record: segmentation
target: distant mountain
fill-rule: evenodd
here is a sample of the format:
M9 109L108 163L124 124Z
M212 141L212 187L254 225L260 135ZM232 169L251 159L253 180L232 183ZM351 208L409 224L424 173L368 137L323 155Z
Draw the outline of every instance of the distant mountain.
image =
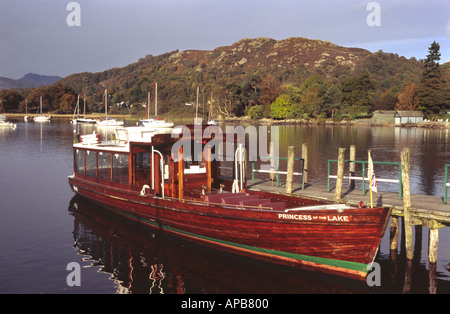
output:
M32 73L27 73L29 74L24 75L20 80L29 82L33 84L37 87L48 86L53 84L62 79L62 77L56 76L49 76L36 74Z
M35 74L33 73L29 73L25 75L20 79L12 79L4 77L0 77L0 90L5 89L28 88L32 88L52 85L56 82L62 79L62 77L56 76L50 76Z

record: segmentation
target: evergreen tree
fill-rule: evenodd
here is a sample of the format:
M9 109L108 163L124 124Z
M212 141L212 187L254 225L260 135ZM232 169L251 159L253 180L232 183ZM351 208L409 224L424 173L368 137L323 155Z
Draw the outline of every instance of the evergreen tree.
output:
M427 114L438 114L446 111L446 107L450 100L450 89L447 85L440 67L439 62L441 54L440 53L440 45L434 41L429 48L429 53L424 61L423 59L424 69L421 82L417 90L417 95L420 100L421 107Z
M424 66L424 70L422 76L422 82L426 82L424 81L435 78L441 78L442 75L440 70L439 61L441 56L440 49L440 44L435 41L434 41L429 48L429 53L426 58L423 62Z

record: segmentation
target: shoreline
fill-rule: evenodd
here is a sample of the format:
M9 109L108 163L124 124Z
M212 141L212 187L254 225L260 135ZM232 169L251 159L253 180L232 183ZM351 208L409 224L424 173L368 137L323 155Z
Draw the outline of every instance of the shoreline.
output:
M450 122L436 121L429 121L417 123L413 123L402 125L397 125L393 123L374 123L367 119L344 120L338 121L328 119L326 120L316 120L294 119L277 120L269 118L264 118L256 120L251 119L248 115L243 117L238 117L222 119L218 119L219 122L224 123L258 124L263 125L327 125L354 126L375 126L398 127L402 127L415 128L413 127L436 129L450 129ZM107 117L134 120L139 120L141 117L128 114L112 114ZM67 119L69 120L73 118L73 114L57 114L45 113L53 118L60 119ZM24 113L1 113L10 119L18 119L22 120L25 115ZM87 114L85 118L98 119L103 119L105 115L100 113L98 114ZM182 117L178 119L170 118L168 120L178 120L190 122L190 118ZM40 114L28 114L29 117L32 118Z

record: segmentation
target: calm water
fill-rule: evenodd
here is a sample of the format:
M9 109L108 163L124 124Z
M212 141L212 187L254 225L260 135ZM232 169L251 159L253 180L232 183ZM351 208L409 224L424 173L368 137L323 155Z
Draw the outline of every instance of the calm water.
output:
M417 232L415 261L405 265L402 249L391 257L389 250L389 231L384 237L377 260L382 266L382 287L370 288L364 283L261 263L207 249L145 230L107 215L94 205L75 197L68 186L67 178L73 171L72 150L73 126L64 120L49 123L18 122L17 130L0 129L0 293L151 293L155 294L204 293L276 293L285 294L308 293L398 293L404 291L414 293L427 293L431 290L440 293L450 293L450 278L446 266L450 261L450 228L441 229L436 277L429 277L427 257L428 228ZM307 143L309 151L309 183L314 184L326 184L327 159L336 159L338 148L356 144L358 159L367 159L367 150L371 148L374 161L400 161L400 153L404 146L411 149L412 192L443 196L444 164L450 161L449 130L406 129L382 127L287 126L280 129L280 155L286 156L287 146L294 145L299 156L302 143ZM65 281L70 272L66 268L71 261L81 264L81 287L69 287ZM399 171L394 167L380 167L375 169L378 177L397 177ZM396 191L397 186L380 184L378 189ZM405 272L411 272L411 282L405 282ZM92 132L95 126L87 126L82 132Z

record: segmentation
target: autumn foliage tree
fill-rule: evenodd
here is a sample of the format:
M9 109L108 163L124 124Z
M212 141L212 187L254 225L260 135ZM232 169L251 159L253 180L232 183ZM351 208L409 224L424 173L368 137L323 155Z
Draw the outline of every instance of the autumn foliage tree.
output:
M415 83L409 83L405 88L403 92L399 94L398 98L398 102L395 107L396 110L410 110L414 111L418 109L420 104L420 100L416 94L416 88Z

